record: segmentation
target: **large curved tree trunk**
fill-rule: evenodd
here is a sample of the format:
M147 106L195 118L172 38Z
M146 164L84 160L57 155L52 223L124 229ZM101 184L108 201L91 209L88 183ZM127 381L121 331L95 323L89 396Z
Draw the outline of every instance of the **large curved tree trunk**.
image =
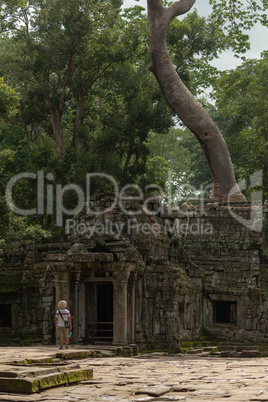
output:
M161 90L166 100L182 121L196 136L201 145L209 164L213 179L213 187L209 198L216 198L222 201L228 200L230 193L230 201L245 201L245 198L238 188L235 180L234 173L228 148L219 129L202 106L195 98L181 80L172 65L166 43L166 32L172 19L179 15L186 13L193 5L196 0L181 0L174 3L167 8L163 7L161 0L148 0L148 8L150 27L150 53L151 61L149 68L154 74L157 80Z

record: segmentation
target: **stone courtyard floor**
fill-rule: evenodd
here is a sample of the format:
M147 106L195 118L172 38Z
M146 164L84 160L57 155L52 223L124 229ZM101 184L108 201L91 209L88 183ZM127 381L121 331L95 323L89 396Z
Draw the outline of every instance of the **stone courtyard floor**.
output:
M18 402L45 401L53 402L114 401L191 401L205 402L212 401L268 401L268 358L226 358L209 356L181 355L174 355L166 356L161 353L153 353L149 354L141 354L135 357L100 357L75 360L71 363L78 363L80 367L93 369L93 378L71 386L65 386L49 389L40 393L28 395L0 392L0 401L14 401ZM57 346L36 346L34 347L0 347L0 371L6 370L6 362L49 357L59 351ZM62 351L66 354L81 350L89 350L72 346L70 350Z

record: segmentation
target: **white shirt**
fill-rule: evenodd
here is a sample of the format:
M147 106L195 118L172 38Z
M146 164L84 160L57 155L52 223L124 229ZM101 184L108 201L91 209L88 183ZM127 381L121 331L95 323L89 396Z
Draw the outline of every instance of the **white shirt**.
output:
M69 310L65 309L61 309L56 311L56 316L58 320L57 322L57 326L60 327L65 327L65 326L63 319L64 319L65 321L69 321L68 318L69 316L70 318L70 314ZM63 318L62 320L61 316L59 312L60 310L63 317Z

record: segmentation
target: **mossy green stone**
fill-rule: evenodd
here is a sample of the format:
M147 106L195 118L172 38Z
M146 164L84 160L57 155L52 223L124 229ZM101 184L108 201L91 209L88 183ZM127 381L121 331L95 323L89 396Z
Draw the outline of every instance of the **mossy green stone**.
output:
M49 374L38 379L39 383L39 386L40 390L44 390L45 389L54 387L62 385L67 384L67 380L66 373L62 372L64 373Z
M39 392L39 383L37 379L27 378L0 378L0 392L4 392L21 393L29 394Z
M68 353L62 352L57 353L56 356L57 357L61 358L65 360L72 359L81 359L85 358L90 357L92 356L92 352L88 351L75 352L71 352L69 351Z
M92 378L93 376L93 369L79 369L67 372L66 372L68 383L69 384L79 382L83 380L87 380Z

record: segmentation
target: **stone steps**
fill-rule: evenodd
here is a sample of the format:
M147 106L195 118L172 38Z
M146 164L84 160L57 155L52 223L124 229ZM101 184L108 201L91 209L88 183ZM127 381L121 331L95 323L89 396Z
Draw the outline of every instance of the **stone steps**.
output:
M203 348L192 348L194 349L189 349L188 352L188 354L199 354L205 351L204 350Z
M79 364L74 362L76 360L91 359L95 357L108 358L118 356L136 356L138 353L138 348L135 344L122 347L113 347L109 346L103 347L91 347L84 350L77 350L73 349L69 350L54 352L47 357L18 359L1 361L1 364L3 368L0 372L0 392L12 393L31 394L40 392L49 388L56 387L64 385L68 386L74 383L91 380L93 376L93 370L88 368L81 368Z
M70 385L75 383L79 383L80 381L92 379L93 375L93 370L91 369L78 368L74 369L64 369L60 368L53 371L49 373L40 374L40 371L35 373L31 372L17 372L13 371L1 372L0 381L0 392L3 392L29 394L40 392L49 388L56 387L64 385Z
M206 357L206 356L225 357L239 357L243 358L258 357L268 357L268 347L262 347L254 345L229 344L228 344L221 344L213 346L195 347L188 350L187 355L196 355Z

